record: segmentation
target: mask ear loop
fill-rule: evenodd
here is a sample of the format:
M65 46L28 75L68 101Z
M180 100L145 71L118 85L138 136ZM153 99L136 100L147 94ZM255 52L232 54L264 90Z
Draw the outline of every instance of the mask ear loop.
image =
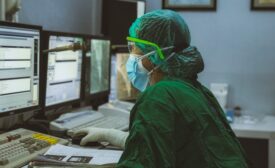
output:
M156 51L152 51L144 55L137 58L137 61L139 61L145 58L146 57L147 57L152 54L156 53Z
M171 53L173 54L170 54L167 58L163 60L163 63L155 67L149 72L147 74L150 76L153 71L154 71L164 64L164 62L165 62L170 59L170 58L174 56L175 52ZM152 54L156 53L158 51L152 51L144 55L137 58L135 59L139 62L146 57L147 57ZM162 48L161 50L163 51L168 50L174 48L174 46L170 46L168 47Z
M144 55L137 58L137 61L139 61L145 58L146 57L147 57L152 54L154 54L158 51L152 51ZM163 51L164 51L174 48L174 46L169 46L171 47L167 47L160 49Z
M156 70L161 67L164 63L165 62L169 60L171 58L177 53L175 52L171 53L164 61L163 59L163 62L152 69L148 74L149 76Z

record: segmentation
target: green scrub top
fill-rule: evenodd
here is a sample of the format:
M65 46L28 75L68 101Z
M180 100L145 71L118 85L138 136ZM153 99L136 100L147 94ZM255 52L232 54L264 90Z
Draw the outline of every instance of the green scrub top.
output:
M215 98L211 92L197 81L180 80L169 78L165 79L150 87L139 97L134 107L131 111L130 120L130 127L129 135L126 141L125 149L119 162L116 167L119 168L210 168L248 168L246 157L242 148L226 119L223 111Z

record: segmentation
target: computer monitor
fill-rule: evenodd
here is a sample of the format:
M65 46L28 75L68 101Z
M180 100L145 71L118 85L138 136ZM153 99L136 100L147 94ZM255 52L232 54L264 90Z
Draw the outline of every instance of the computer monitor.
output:
M108 98L108 96L110 92L110 75L111 55L110 51L111 47L111 43L109 38L100 37L92 36L87 39L89 44L89 49L86 54L85 63L85 77L86 84L85 95L85 99L87 100L91 100L95 101L97 99L104 97Z
M40 74L40 39L41 27L37 26L28 25L11 23L4 22L0 22L0 116L9 115L21 112L25 112L35 110L39 110L41 106L40 93L41 89Z
M43 31L43 40L45 44L43 46L47 51L44 50L46 67L45 78L46 76L45 83L45 111L50 109L68 105L72 105L75 103L80 102L81 98L81 87L83 71L83 51L81 46L83 46L84 40L82 36L77 34L69 33L54 32L50 31Z
M126 37L128 36L129 32L129 28L134 21L145 13L145 6L146 8L145 0L105 0L103 1L102 10L102 34L103 34L111 38L111 42L113 46L112 48L119 48L119 47L127 45Z

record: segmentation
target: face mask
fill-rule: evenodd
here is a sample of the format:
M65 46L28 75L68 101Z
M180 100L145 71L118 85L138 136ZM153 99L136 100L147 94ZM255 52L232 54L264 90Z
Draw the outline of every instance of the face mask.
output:
M142 63L142 59L143 59L156 52L157 51L153 51L151 52L146 54L142 56L134 54L130 54L128 61L127 59L126 68L128 76L129 79L135 88L142 92L145 90L148 85L150 78L151 73L163 65L161 64L157 66L149 72L143 65ZM165 59L164 62L171 58L176 53L173 53ZM166 47L161 50L167 50L172 48L174 47Z
M130 54L129 58L126 64L126 68L129 80L130 80L134 87L138 89L139 91L143 92L146 88L149 82L149 78L148 71L143 65L141 59L138 59L143 56L139 56L134 54Z

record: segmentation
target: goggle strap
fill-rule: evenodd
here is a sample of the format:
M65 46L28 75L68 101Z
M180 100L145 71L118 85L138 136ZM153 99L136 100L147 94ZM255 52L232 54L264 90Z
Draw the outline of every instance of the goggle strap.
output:
M138 61L141 60L146 57L152 54L156 53L156 51L152 51L140 57L138 57ZM174 46L169 46L171 47L167 47L160 49L163 51L164 51L174 48ZM165 60L164 59L164 61L165 61Z
M164 63L165 62L169 60L171 58L177 53L175 52L174 52L168 56L163 62L152 69L148 74L149 75L151 75L153 72L154 71L163 65Z

